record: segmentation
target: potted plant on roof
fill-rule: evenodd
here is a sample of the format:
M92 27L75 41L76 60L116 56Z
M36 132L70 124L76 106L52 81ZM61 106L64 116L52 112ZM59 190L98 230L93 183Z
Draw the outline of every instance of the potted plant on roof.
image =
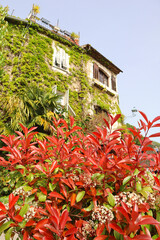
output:
M71 36L72 40L78 45L79 45L79 40L80 36L77 34L73 32L72 31Z

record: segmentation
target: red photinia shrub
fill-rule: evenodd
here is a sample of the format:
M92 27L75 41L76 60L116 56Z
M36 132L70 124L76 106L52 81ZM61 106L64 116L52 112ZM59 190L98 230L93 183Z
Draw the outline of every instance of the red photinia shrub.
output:
M147 136L151 127L160 127L159 123L160 117L155 118L151 123L144 113L140 112L144 120L139 122L139 129L128 129L132 133L127 133L122 129L113 130L114 123L119 119L120 115L113 117L109 114L109 122L104 120L105 127L97 127L96 131L86 136L80 127L76 126L72 117L69 124L63 119L53 121L54 136L48 136L44 141L35 140L35 128L28 129L21 125L23 132L16 132L17 136L0 136L5 145L1 150L5 156L0 158L2 186L4 189L8 186L11 192L9 196L1 196L0 209L0 234L4 232L6 239L10 239L17 233L23 240L35 239L54 240L59 239L70 240L75 239L84 240L88 239L101 240L116 240L143 239L147 240L154 239L160 240L160 178L159 174L160 166L160 154L154 151L150 146L152 142ZM160 133L150 135L150 137L155 137L160 136ZM140 146L135 144L136 138L140 142ZM144 136L141 133L143 130Z

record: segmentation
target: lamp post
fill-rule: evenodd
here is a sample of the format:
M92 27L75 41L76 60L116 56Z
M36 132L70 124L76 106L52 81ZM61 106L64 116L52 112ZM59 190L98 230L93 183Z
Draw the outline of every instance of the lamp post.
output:
M125 115L125 119L128 118L132 118L136 116L136 114L138 111L134 106L132 110L131 108L132 115L126 116Z
M132 113L132 117L135 117L137 112L138 112L136 108L134 106L132 110L131 109Z

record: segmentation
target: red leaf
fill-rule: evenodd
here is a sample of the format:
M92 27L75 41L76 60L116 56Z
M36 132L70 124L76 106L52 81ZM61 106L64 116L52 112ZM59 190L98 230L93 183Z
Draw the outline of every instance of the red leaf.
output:
M137 223L140 225L151 224L155 225L160 224L157 220L150 216L142 216L141 220Z
M102 119L104 120L106 125L107 125L108 129L110 129L110 127L108 121L106 119Z
M152 238L150 236L146 235L137 235L139 236L135 236L135 237L131 239L136 240L152 240Z
M27 231L24 231L23 238L23 240L28 240L29 235Z
M16 215L15 217L14 215L14 220L18 222L22 222L24 218L22 216L18 215Z
M70 229L65 233L65 237L66 236L76 233L78 231L77 228L74 227Z
M76 193L72 193L71 198L71 205L72 207L75 203L76 199Z
M39 187L39 188L42 192L42 194L43 192L46 196L47 194L46 188L43 187Z
M155 124L151 127L160 127L160 123L159 124Z
M138 208L137 204L134 204L134 208L133 208L131 216L132 216L132 221L135 221L137 218L139 214L138 212Z
M156 133L154 134L153 134L149 136L150 138L153 137L160 137L160 133Z
M92 142L95 144L99 146L100 145L97 139L91 135L90 135L88 136L87 136L91 141Z
M60 222L60 226L61 230L64 229L66 223L68 218L68 211L66 208L62 213L62 214Z
M147 117L146 114L140 111L139 112L146 121L148 123L149 122Z
M97 236L100 236L102 233L104 229L105 225L103 224L99 224L97 230L96 228L96 232Z
M19 198L19 196L15 196L12 194L10 194L9 197L9 209L11 209L15 204L18 200Z
M74 125L74 120L73 116L70 116L70 125L72 129L73 123Z
M125 217L129 222L130 219L128 214L125 209L121 207L117 207L116 209L125 216Z
M155 190L156 190L160 191L160 187L158 186L153 186L155 187L151 187Z
M49 196L62 199L65 199L63 196L56 192L51 192L49 195Z
M57 209L54 208L49 205L47 201L46 203L45 201L46 207L48 211L52 216L56 217L56 223L58 226L59 222L59 214L57 210Z
M160 116L157 116L157 117L153 119L152 124L157 121L160 120Z
M121 116L121 114L118 114L112 119L111 124L112 126Z
M93 239L96 240L104 240L109 236L105 235L100 235L102 236L99 236Z
M28 129L20 123L19 124L21 127L25 135L26 137L28 133Z
M51 174L55 168L56 170L57 165L57 161L54 161L51 166L50 171Z
M42 219L44 220L40 220L37 224L35 228L35 230L40 228L45 226L43 225L48 223L48 219Z
M110 223L109 226L110 227L119 233L123 235L124 233L122 229L116 224L114 223Z
M43 166L37 165L35 165L35 169L36 168L40 171L44 173L46 175L47 175L45 171L42 167Z
M53 227L53 226L49 224L45 224L45 227L50 229L50 230L58 235L59 235L59 231L54 228L56 227ZM47 240L48 240L48 239L47 238Z
M33 226L35 223L35 221L33 220L29 220L26 224L25 226L28 227L26 226L30 227L28 226Z
M1 210L6 211L6 209L3 203L0 202L0 209L3 209Z
M160 186L160 181L155 175L154 177L155 181L158 186Z

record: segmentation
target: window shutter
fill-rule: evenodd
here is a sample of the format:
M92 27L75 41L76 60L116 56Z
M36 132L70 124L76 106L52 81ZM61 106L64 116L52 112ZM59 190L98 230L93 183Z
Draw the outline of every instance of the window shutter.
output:
M111 79L112 86L112 90L117 91L116 83L116 79L113 75Z
M95 62L93 65L93 78L98 79L99 77L99 68L97 64Z
M67 55L65 51L63 49L62 56L62 68L67 69Z
M61 58L60 53L60 49L56 49L55 55L56 53L55 61L55 65L59 66L60 68L61 60L60 62Z

